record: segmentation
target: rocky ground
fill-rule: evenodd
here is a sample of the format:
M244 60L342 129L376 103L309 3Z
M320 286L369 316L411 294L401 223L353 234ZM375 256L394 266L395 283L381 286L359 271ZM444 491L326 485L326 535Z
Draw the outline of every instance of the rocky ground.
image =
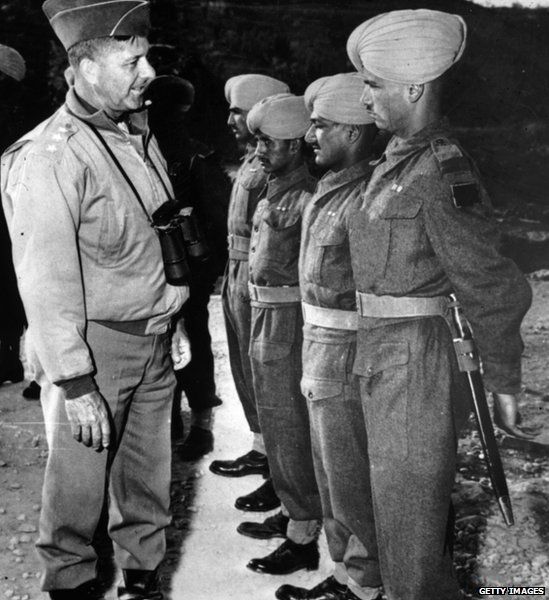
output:
M538 443L524 443L498 434L517 524L512 528L506 528L493 498L481 456L481 448L472 423L460 441L458 471L455 489L457 517L455 559L462 587L471 595L480 586L549 586L549 369L549 272L539 272L530 278L535 291L535 302L524 324L525 349L524 382L521 410L524 423L539 430ZM248 449L249 443L230 378L218 296L212 300L212 325L220 391L225 402L216 415L216 448L214 454L195 464L174 461L172 494L174 518L168 533L168 552L161 570L165 589L172 589L172 600L234 600L273 598L273 592L284 580L250 573L244 566L249 558L269 553L279 541L259 542L242 538L233 529L243 516L230 506L237 495L250 491L260 483L261 479L229 480L213 476L206 468L211 458L234 456ZM39 563L34 550L40 504L40 486L47 453L39 404L21 399L22 384L0 386L0 599L27 600L44 597L39 590ZM289 580L299 585L310 586L329 574L330 566L325 550L319 573L294 574ZM107 566L103 573L114 582L116 575Z

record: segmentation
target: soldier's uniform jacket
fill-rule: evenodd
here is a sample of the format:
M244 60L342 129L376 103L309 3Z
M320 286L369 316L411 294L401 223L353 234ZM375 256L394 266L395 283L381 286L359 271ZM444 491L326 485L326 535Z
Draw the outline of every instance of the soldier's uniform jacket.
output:
M249 301L247 253L232 247L235 236L250 239L252 219L261 193L265 186L266 176L259 162L254 153L254 149L250 147L237 173L232 189L228 212L229 261L226 282L242 300Z
M492 391L515 394L520 389L520 358L523 346L520 335L520 323L531 302L531 291L525 279L513 262L501 256L498 251L498 232L491 216L490 202L475 169L457 142L449 138L448 123L444 120L423 130L408 140L392 138L371 179L361 209L353 215L350 234L353 269L358 291L378 295L427 297L442 296L455 292L474 331L484 366L486 386ZM359 325L376 326L371 319L359 319ZM387 319L378 320L378 325L387 324Z
M365 160L339 172L329 172L320 179L312 200L305 209L303 217L303 227L299 267L299 273L302 301L312 305L343 310L356 310L355 284L353 279L348 234L350 217L360 206L373 167Z
M250 282L259 286L298 286L298 262L301 234L302 215L305 206L315 185L315 180L309 173L305 166L301 166L285 176L269 178L264 197L259 201L253 220L253 229L251 237L249 264Z
M9 148L2 158L2 197L13 242L14 262L29 323L29 336L38 364L50 381L57 382L91 374L93 367L85 337L86 321L91 320L113 323L130 322L144 334L160 333L166 330L172 315L178 311L187 295L187 289L166 284L159 241L135 195L87 123L94 124L132 181L150 215L168 199L166 191L172 193L162 157L154 139L150 138L144 122L138 125L137 118L129 126L129 133L121 129L102 112L91 114L81 105L73 90L69 90L65 104L52 116Z

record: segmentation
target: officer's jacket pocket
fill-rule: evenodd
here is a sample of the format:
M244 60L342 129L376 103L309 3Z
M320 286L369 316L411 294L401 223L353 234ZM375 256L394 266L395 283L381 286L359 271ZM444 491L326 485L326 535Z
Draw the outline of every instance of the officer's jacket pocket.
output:
M274 342L251 340L251 349L250 353L252 358L258 362L267 363L283 359L289 355L292 349L292 343Z
M270 228L278 230L286 229L296 225L301 221L301 213L296 210L280 210L275 207L270 207L272 208L264 210L263 219Z
M318 222L311 232L316 244L320 246L331 246L340 245L344 243L347 236L346 232L343 228L332 223L328 223Z
M97 262L101 265L107 267L112 266L116 266L121 253L126 235L126 216L124 212L117 210L112 201L106 201L101 218L100 227L97 245Z
M344 386L343 382L315 379L304 376L301 381L301 390L304 397L311 401L316 401L323 400L340 396L343 394Z
M350 265L350 257L347 231L333 223L325 223L311 231L316 247L315 263L313 269L315 280L321 285L337 289L342 289L353 287L352 275Z
M356 345L354 342L345 342L334 344L325 343L304 339L302 352L303 360L303 370L304 376L313 379L319 379L328 380L336 382L348 382L351 376Z
M409 360L409 348L407 342L383 342L373 347L369 347L359 344L357 350L356 358L354 363L353 372L362 377L370 377L396 367L408 364Z

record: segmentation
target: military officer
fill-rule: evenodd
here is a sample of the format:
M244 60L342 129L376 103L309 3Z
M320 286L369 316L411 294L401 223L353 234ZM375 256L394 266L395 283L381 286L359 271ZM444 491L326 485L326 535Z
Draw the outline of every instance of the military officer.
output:
M470 408L458 368L447 321L447 296L455 293L475 333L484 368L485 386L493 392L500 423L508 430L521 435L517 425L516 394L520 390L521 321L530 304L532 291L515 265L498 253L498 234L490 212L490 204L474 164L450 132L447 120L442 116L441 95L445 72L462 56L466 43L466 25L461 17L437 11L421 9L389 12L365 21L350 36L347 46L349 57L366 82L362 100L378 128L394 134L371 177L360 208L353 216L349 240L354 278L357 286L358 336L354 371L359 377L367 437L375 523L382 580L388 600L458 600L461 596L452 565L451 533L453 529L451 500L456 458L456 438Z
M358 379L352 372L356 346L357 324L355 288L351 266L348 231L353 212L359 208L372 170L372 145L377 133L373 120L360 101L364 83L356 72L320 78L305 90L305 99L311 112L311 125L305 139L313 147L316 164L329 171L320 179L315 193L304 212L299 271L304 318L303 373L301 388L308 403L315 470L322 501L323 519L329 550L335 565L334 574L309 590L288 585L279 588L275 595L282 600L349 600L358 598L368 600L380 597L380 577L370 484L366 433L363 421Z
M229 358L235 386L249 426L254 435L252 451L234 460L214 460L210 466L211 471L219 475L237 477L257 473L268 477L269 469L258 417L252 379L250 359L248 354L250 341L250 301L248 289L248 260L251 231L251 221L258 201L258 197L264 186L266 176L255 154L255 140L249 131L246 122L247 115L255 103L271 95L288 92L289 88L285 83L261 74L248 74L231 77L225 85L225 94L229 107L228 124L234 134L238 144L246 148L246 153L234 181L229 205L228 230L229 259L223 285L222 298L229 349ZM237 499L237 506L242 509L256 511L270 510L280 505L272 486L272 481L268 478L258 490Z
M309 125L309 114L302 97L283 94L269 97L255 105L247 116L248 128L258 139L255 153L268 179L254 215L249 258L249 287L252 311L250 352L254 387L260 422L275 490L283 505L283 514L289 518L285 541L272 553L262 558L251 559L247 567L261 573L280 574L289 573L302 568L317 569L319 558L317 539L320 527L321 507L313 466L306 401L300 393L301 366L302 322L298 281L298 260L303 209L311 196L315 183L304 163L302 139ZM246 534L252 524L248 523L240 527L240 532Z
M2 159L2 196L13 245L14 264L29 325L26 340L29 365L42 389L42 405L49 451L45 474L37 547L45 569L42 586L53 600L85 600L105 597L96 577L97 556L92 543L108 494L109 532L124 580L117 593L122 600L161 600L156 570L165 552L165 529L170 521L170 413L175 383L173 369L188 360L188 346L181 328L177 327L172 342L173 366L170 360L170 322L188 296L188 287L168 285L157 234L151 225L152 214L172 198L173 193L158 146L150 136L142 110L143 92L155 73L148 61L149 2L142 0L47 0L42 8L69 55L73 83L61 108L7 150Z

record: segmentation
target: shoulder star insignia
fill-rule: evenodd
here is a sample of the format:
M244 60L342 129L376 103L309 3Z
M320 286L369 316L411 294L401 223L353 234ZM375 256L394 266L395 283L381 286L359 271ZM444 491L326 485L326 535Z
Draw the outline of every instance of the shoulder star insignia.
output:
M63 136L62 136L58 133L57 133L53 135L52 138L55 141L61 141L63 140Z
M51 144L46 147L46 150L51 153L56 152L57 148L57 146L53 144Z

